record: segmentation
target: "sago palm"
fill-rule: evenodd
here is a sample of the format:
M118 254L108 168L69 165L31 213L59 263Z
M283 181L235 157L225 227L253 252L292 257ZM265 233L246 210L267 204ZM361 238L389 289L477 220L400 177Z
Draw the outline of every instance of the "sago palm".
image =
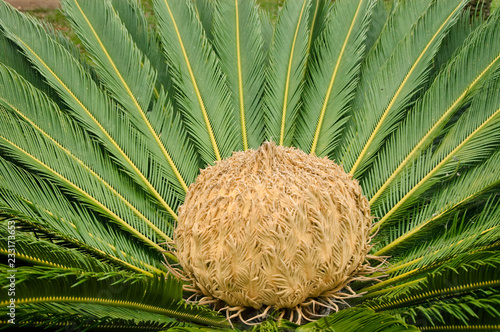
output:
M138 330L200 331L237 329L310 331L500 330L500 210L498 195L500 180L500 15L496 12L486 19L469 11L465 0L395 1L389 11L385 2L372 0L288 0L274 22L250 0L153 0L155 18L147 18L138 0L62 0L62 8L82 44L83 52L56 31L0 1L0 192L2 273L1 326L73 330Z

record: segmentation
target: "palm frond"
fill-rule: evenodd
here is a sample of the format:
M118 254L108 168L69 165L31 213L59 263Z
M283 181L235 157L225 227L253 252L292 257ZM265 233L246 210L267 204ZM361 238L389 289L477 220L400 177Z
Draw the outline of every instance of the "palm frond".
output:
M362 289L369 293L364 297L374 297L378 291L389 290L388 286L407 280L413 280L420 277L426 273L442 266L459 256L467 256L477 252L492 250L498 247L496 240L500 234L500 227L498 222L500 215L500 205L494 200L489 203L476 215L468 213L456 214L451 221L447 221L443 231L427 232L427 241L419 243L413 242L413 249L402 247L400 255L396 256L393 263L385 272L389 277L377 284Z
M498 288L500 285L500 272L496 267L499 262L499 257L498 252L484 252L479 255L470 255L474 258L470 260L464 260L464 257L460 257L438 270L410 285L400 288L395 287L393 291L379 298L372 300L365 304L377 312L381 311L402 309L406 313L410 312L410 307L423 304L427 304L431 305L437 301L449 300L451 297L451 302L455 301L459 298L463 298L465 303L469 297L480 299L498 293ZM488 310L494 310L495 306L494 300L492 303L482 303ZM466 315L462 318L466 324ZM467 310L467 308L461 307L462 311Z
M175 211L178 204L173 192L165 193L165 197L161 196L152 184L154 180L161 182L163 175L157 173L161 170L157 168L149 169L149 158L144 156L145 143L136 128L132 126L124 114L99 88L84 68L67 50L48 35L43 28L34 20L20 13L4 2L0 6L1 23L5 31L5 35L16 43L24 51L25 55L35 66L70 108L71 113L85 128L98 138L113 155L116 161L153 197L157 200L159 205L169 213L172 218L178 218Z
M0 212L8 218L27 226L29 232L39 232L64 243L128 269L145 273L152 270L159 274L163 270L161 264L161 253L148 247L142 246L133 238L119 230L111 228L109 223L103 223L85 208L74 205L54 186L41 178L27 172L0 158L1 182Z
M418 22L432 3L432 0L426 0L422 1L394 1L388 17L376 38L373 42L373 46L369 49L367 49L368 53L365 60L362 65L362 76L360 82L360 89L364 89L368 86L369 82L375 78L377 74L388 60L397 48L399 43L414 29ZM355 99L355 103L361 102L360 95ZM362 107L360 104L355 104L356 108Z
M11 68L34 86L53 98L56 97L56 93L47 83L43 81L43 77L35 70L27 59L21 55L22 51L15 43L6 37L4 31L0 27L0 48L1 52L0 63Z
M363 0L361 1L338 1L333 5L328 24L324 31L318 38L316 46L308 65L308 77L303 96L303 108L298 121L296 134L297 146L302 150L322 157L327 155L336 147L344 122L349 103L353 98L364 49L364 42L371 12L374 2Z
M266 139L277 142L281 145L289 146L292 142L296 120L300 106L300 97L302 93L309 35L308 26L308 20L309 8L311 4L310 0L302 1L287 1L279 14L278 19L270 49L269 62L266 74L265 101L265 116L267 135Z
M489 24L483 25L465 44L455 58L445 67L441 71L425 94L410 111L406 119L391 138L386 146L381 152L370 171L362 181L363 187L370 189L366 193L372 205L377 206L377 200L382 194L406 167L414 161L416 156L439 136L446 124L461 107L469 101L471 97L478 93L490 74L500 67L500 41L497 37L497 32L500 28L500 20L492 20ZM488 49L483 51L484 45L489 45Z
M241 145L238 139L233 111L230 101L230 93L220 68L219 62L211 46L208 42L200 22L191 3L166 0L154 0L154 8L158 18L159 30L164 46L164 51L168 60L172 78L177 90L176 100L183 113L187 128L205 164L211 164L215 161L230 156L232 152L240 149Z
M151 154L151 163L159 163L152 168L157 168L167 171L165 175L175 188L181 192L178 199L183 200L183 191L187 191L187 185L193 182L197 174L197 169L191 165L197 165L197 156L187 139L182 146L172 145L170 141L161 138L163 134L159 128L162 123L156 125L148 116L148 108L152 100L153 89L156 81L156 72L148 60L135 44L116 13L107 1L92 1L66 0L62 2L63 9L73 24L74 29L92 58L102 81L115 99L126 109L125 114L130 115L131 122L142 133ZM152 184L164 198L170 189L159 180ZM184 133L183 127L180 123L175 127L169 127L170 131L175 131L171 135L182 137ZM170 114L174 111L168 103L163 110ZM179 164L181 159L186 164ZM168 163L162 164L163 159Z
M110 1L89 1L67 0L62 2L64 12L72 24L73 28L83 43L86 50L90 53L103 81L113 96L117 100L129 111L135 113L137 109L142 110L147 109L151 101L156 74L148 61L133 42L116 13L112 9ZM106 30L102 27L105 21L108 25ZM120 53L127 47L127 54ZM122 55L119 60L114 52ZM124 67L130 70L125 72Z
M214 46L220 58L222 69L227 78L227 82L232 95L232 100L235 118L238 119L237 124L241 144L244 150L251 148L256 149L264 142L264 121L262 109L262 99L264 78L265 58L262 36L260 26L258 10L253 1L243 0L219 1L215 7L214 34Z
M462 206L467 206L482 198L484 194L500 185L500 170L498 166L500 163L500 152L497 152L485 162L479 166L460 174L460 176L448 183L442 185L442 189L433 195L428 199L430 203L423 206L418 206L408 212L413 216L410 224L405 218L395 225L388 233L385 231L383 236L377 236L380 242L375 248L375 255L384 255L396 249L397 250L403 250L425 236L429 236L433 229L438 225L446 225L445 221L449 219L449 215L459 211Z
M2 89L0 104L11 111L0 110L1 126L0 144L12 158L31 168L33 171L40 172L62 186L76 197L91 206L98 212L113 220L149 245L161 249L156 243L156 235L165 240L169 238L157 215L156 211L143 200L140 206L146 215L141 212L131 203L76 155L59 143L63 141L72 150L93 160L94 167L115 181L123 177L111 165L109 159L99 160L100 153L98 147L92 145L92 140L73 122L61 114L57 106L44 95L29 85L13 72L4 67L0 67L0 85ZM137 200L140 196L129 191L126 195ZM19 95L19 90L24 92ZM45 131L44 127L51 131Z
M213 33L214 28L213 28L215 12L215 5L214 1L208 0L193 0L194 8L198 17L199 21L201 22L204 32L208 40L213 41Z
M330 19L330 11L332 3L326 0L312 0L311 3L308 16L309 24L309 34L307 52L310 53L315 42L317 38L321 35L327 24Z
M272 24L270 16L268 12L263 10L262 8L258 7L258 11L262 37L263 43L263 48L265 59L266 66L267 65L270 47L273 38L274 30L274 25Z
M18 325L26 329L29 328L39 330L56 330L58 331L62 329L84 331L102 330L111 331L137 331L137 329L145 331L163 331L177 325L189 326L189 323L182 323L175 320L162 314L140 311L133 309L96 304L78 303L38 303L34 304L26 304L22 306L22 311L17 313L16 318ZM0 327L9 325L7 321L0 321ZM2 314L7 314L4 309Z
M471 37L471 35L476 29L484 24L486 20L482 15L475 15L471 12L470 7L466 7L456 24L450 29L434 59L434 65L433 63L434 70L433 77L439 74L441 69L456 56L456 55L463 47L465 41ZM430 80L434 82L434 78Z
M435 1L419 19L417 23L396 47L388 60L377 72L370 85L362 90L360 107L354 110L353 124L346 133L346 144L343 148L342 161L349 173L359 177L366 169L373 159L376 151L380 148L387 136L396 128L396 124L400 121L413 96L427 79L431 62L449 28L454 24L459 17L465 3L458 1ZM391 28L390 33L394 33Z
M238 331L240 330L232 329L213 328L207 327L180 327L176 326L171 328L167 331L174 332L201 332L220 331ZM266 331L264 328L262 331Z
M381 69L387 62L398 45L411 31L418 21L428 8L432 0L426 0L424 1L393 1L392 6L388 14L384 13L385 19L382 26L376 32L371 26L367 34L367 41L371 44L371 48L366 48L367 53L361 65L361 75L358 85L357 92L351 106L353 110L358 110L363 108L364 98L364 91L367 91ZM349 135L345 134L342 137L340 146L330 155L330 158L341 161L341 157L350 150L349 146L351 143L348 139ZM375 21L380 19L377 14L383 10L379 8L387 6L385 1L377 1L378 4L375 6L371 25L375 24ZM346 130L351 131L355 129L356 125L355 118L351 116L348 121ZM372 37L370 33L376 33Z
M390 12L387 8L386 2L384 1L377 0L374 5L373 12L365 41L365 51L370 52L377 41L378 41L382 31L386 25L389 18ZM365 68L366 62L361 65ZM395 0L393 4L397 3ZM361 73L364 74L363 70Z
M121 272L94 273L90 272L83 273L79 270L71 271L54 268L21 268L16 270L16 304L20 309L25 304L52 303L77 303L98 304L121 308L126 308L190 321L224 327L228 325L223 318L212 311L200 306L188 304L182 301L182 283L170 277L146 277L142 275L125 274ZM1 285L5 286L9 282L5 276L9 269L2 265L0 272L4 277ZM0 297L0 302L4 308L10 301L6 294Z
M392 219L403 209L414 203L420 195L437 181L452 174L456 176L460 175L458 167L474 164L489 157L495 150L500 140L499 130L500 122L500 94L498 93L500 85L500 79L496 78L488 82L483 91L474 98L470 107L451 128L435 152L430 151L426 152L426 157L415 161L399 183L386 192L388 197L384 197L384 204L377 205L374 210L382 218L375 224L374 231L387 221Z
M385 332L398 331L418 331L418 329L414 327L406 325L405 322L397 318L386 313L378 313L366 308L350 308L338 312L329 316L296 328L296 331L300 332L311 331L340 331L347 332L364 331L368 332L375 331Z
M75 249L68 249L48 241L36 238L28 233L19 232L15 232L15 260L20 260L29 263L44 266L55 267L65 269L79 269L83 271L103 272L117 270L112 265L104 264L96 258L89 255L85 255ZM11 233L8 231L14 229L15 225L15 220L9 220L12 222L4 221L0 226L0 254L7 256L9 252L8 240ZM19 263L14 261L14 265Z
M155 33L150 27L150 23L147 21L145 12L138 0L111 0L113 8L117 13L124 25L127 31L139 50L146 56L150 64L157 74L156 84L154 90L154 94L156 98L159 96L159 91L163 88L170 93L174 91L171 90L171 80L168 74L167 65L164 57L162 53L162 49L158 39Z
M452 330L459 331L494 331L500 329L500 325L498 322L500 318L500 314L497 309L500 305L500 294L496 293L486 292L487 297L477 298L470 296L466 296L456 300L438 301L428 306L421 305L413 308L402 314L405 320L418 325L420 331L448 331ZM418 322L424 320L430 322L424 325Z

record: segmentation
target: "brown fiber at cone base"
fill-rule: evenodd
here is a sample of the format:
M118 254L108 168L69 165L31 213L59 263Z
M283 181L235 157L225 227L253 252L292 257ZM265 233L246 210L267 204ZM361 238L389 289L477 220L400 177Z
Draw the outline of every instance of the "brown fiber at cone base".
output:
M368 200L362 195L360 186L345 173L340 166L325 158L321 159L298 150L266 143L258 149L236 153L231 157L203 170L195 183L190 186L185 202L179 209L179 222L175 233L176 255L186 275L205 296L221 300L231 306L254 307L271 306L277 309L295 307L310 298L324 297L343 288L361 266L369 249L371 220Z

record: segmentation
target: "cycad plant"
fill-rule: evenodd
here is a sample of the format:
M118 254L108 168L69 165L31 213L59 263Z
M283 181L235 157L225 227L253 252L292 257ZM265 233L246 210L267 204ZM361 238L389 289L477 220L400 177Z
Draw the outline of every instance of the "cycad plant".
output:
M496 11L487 19L466 9L466 0L395 1L389 11L382 0L287 0L274 23L251 0L155 0L153 25L137 0L62 0L62 8L81 42L84 52L56 31L0 1L0 148L1 274L1 326L74 330L142 330L201 331L238 329L315 331L500 330L500 210L498 195L500 180L500 15ZM308 275L320 276L326 288L309 280ZM310 290L302 298L297 295L304 287ZM217 297L224 283L226 297Z

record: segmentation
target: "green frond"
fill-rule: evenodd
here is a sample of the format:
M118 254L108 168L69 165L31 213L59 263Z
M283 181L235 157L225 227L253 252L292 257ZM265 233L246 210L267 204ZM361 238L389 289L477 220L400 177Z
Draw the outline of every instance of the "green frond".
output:
M170 95L167 94L166 90L160 89L158 98L148 112L148 121L153 124L160 140L166 146L171 148L170 153L185 181L182 185L184 191L193 182L199 174L201 161L199 156L190 140L189 136L185 129L182 116L179 112L173 111L173 102ZM169 196L169 186L164 186L165 195ZM179 203L183 202L184 193L182 193L182 199Z
M304 325L297 328L296 331L300 332L313 331L335 331L352 332L361 331L365 332L378 331L382 332L401 331L418 331L416 327L409 326L403 321L386 313L378 313L366 308L351 308L340 311L329 316Z
M162 48L154 30L152 30L139 0L111 0L113 8L120 18L127 31L139 50L147 57L151 66L156 72L157 76L154 91L155 98L159 97L159 92L162 88L169 92L169 95L173 93L171 86L171 80L168 74L167 65L164 57L162 53Z
M376 0L374 5L373 12L365 41L365 51L370 52L373 47L378 40L380 36L382 31L387 23L390 13L391 12L387 9L386 2L382 0ZM363 69L367 63L363 63ZM394 1L393 0L393 4L398 2ZM361 75L365 72L361 71Z
M151 121L148 115L148 108L152 101L153 89L155 85L157 73L143 53L138 48L116 13L107 1L93 1L67 0L62 2L63 9L68 17L72 22L73 27L95 64L101 80L111 94L126 110L125 114L130 115L131 122L142 134L150 152L152 161L159 164L157 167L168 172L165 176L180 193L177 198L183 202L184 193L187 189L187 183L193 182L196 176L196 169L190 165L197 165L197 157L188 140L181 146L172 145L170 141L160 139L163 133L159 130L162 123L158 124ZM152 184L162 197L166 197L171 189L160 181L156 181ZM176 131L171 135L182 136L185 131L179 123L177 127L171 127L169 131ZM174 110L168 103L163 111L171 114ZM188 162L188 164L179 164L179 159Z
M365 297L372 297L375 290L389 290L388 286L408 280L413 280L430 271L444 265L459 256L466 256L470 254L492 250L499 246L495 242L500 234L500 227L498 223L500 215L500 205L494 200L486 204L484 208L478 214L470 213L455 214L452 220L446 220L441 229L435 228L421 235L419 244L418 239L410 239L407 244L398 243L395 257L391 260L392 264L384 273L389 277L377 284L362 289L369 292Z
M0 59L0 63L13 69L21 76L35 87L49 95L54 96L55 92L50 87L50 86L43 81L43 77L33 68L31 64L26 58L21 56L21 50L14 42L7 38L0 27L0 48L2 51Z
M53 303L68 303L99 304L113 307L137 310L183 320L224 327L228 325L223 318L212 311L202 307L188 304L182 301L182 284L171 277L161 277L157 276L149 277L142 275L125 274L121 272L107 273L98 273L90 272L82 273L78 270L70 271L53 268L37 268L33 267L27 268L19 267L16 272L16 307L21 308L26 304ZM3 277L2 286L8 285L9 281L6 277L9 270L4 265L0 270ZM0 303L4 308L10 301L6 293L0 297Z
M287 1L279 14L270 49L269 61L266 73L265 101L265 120L267 135L266 139L287 146L291 145L296 125L296 120L300 106L300 97L302 93L307 54L308 41L309 37L308 23L309 8L311 4L310 0L301 1Z
M170 328L166 331L173 332L201 332L220 331L240 331L236 329L211 328L207 327L180 327L176 326L171 328ZM266 331L264 328L262 331Z
M35 171L40 172L62 186L67 190L100 213L106 216L150 245L160 250L159 246L154 243L156 237L155 233L164 239L170 238L164 233L168 230L159 229L160 221L152 206L148 208L143 203L142 207L148 217L156 219L149 219L76 155L58 142L63 141L72 149L90 158L94 158L93 163L100 166L96 168L103 172L112 173L108 176L116 181L121 177L117 170L112 168L109 159L99 160L100 153L97 147L84 143L91 142L90 137L71 121L62 115L58 108L47 97L30 86L14 73L0 66L0 84L2 91L0 98L0 105L8 108L10 112L0 111L1 125L0 144L10 157ZM51 131L45 132L37 123ZM20 89L23 93L19 94Z
M169 63L172 79L177 89L176 101L183 113L186 125L204 162L210 164L217 160L231 156L233 151L240 150L241 144L237 137L238 133L235 128L235 120L228 89L217 58L205 35L201 24L191 3L178 1L164 0L154 0L154 7L158 19L159 33L163 41L164 51Z
M104 272L116 270L112 265L104 264L94 257L83 254L75 249L65 248L48 241L36 238L29 234L16 231L16 223L14 219L9 221L4 221L0 226L0 254L8 257L9 249L9 235L12 238L11 243L15 243L15 256L14 265L19 264L18 260L37 265L67 269L79 269L83 271ZM13 235L15 231L15 236L11 236L12 232Z
M31 61L68 106L71 113L86 129L96 135L108 151L112 153L116 161L170 214L173 219L178 218L175 211L178 204L172 192L165 193L166 197L162 197L151 183L152 179L161 182L163 176L158 174L159 168L149 169L149 158L144 156L145 143L143 138L119 109L103 92L93 80L85 69L67 50L48 35L45 31L35 20L20 13L7 4L2 2L0 6L1 23L5 31L6 36L15 42L23 51L26 57Z
M227 79L234 111L234 118L238 119L237 124L241 144L244 150L251 148L256 149L264 142L264 121L262 107L262 98L264 82L265 56L259 18L258 10L253 1L243 0L236 0L232 1L217 1L215 8L214 33L214 47L220 58L221 68Z
M139 329L143 331L162 331L173 326L180 325L190 325L187 323L179 323L174 319L161 314L153 313L126 308L96 304L78 303L37 303L35 304L25 304L22 311L16 313L17 324L21 327L34 329L61 330L61 329L90 331L94 330L117 331L136 331ZM8 325L8 321L0 321L0 328ZM7 315L5 309L2 314Z
M426 236L430 235L437 225L442 225L444 220L447 220L450 214L458 211L462 206L466 206L472 204L476 201L482 199L482 195L500 185L500 152L496 152L485 162L479 166L465 172L448 183L443 183L441 189L427 199L430 203L423 206L418 206L409 211L412 215L410 224L405 218L392 227L388 234L383 231L376 239L380 241L375 250L375 255L385 255L394 250L399 250L403 251L414 242Z
M360 92L368 87L371 80L373 80L384 65L388 61L400 42L414 29L420 19L429 8L433 1L432 0L412 1L402 1L393 1L392 7L388 14L389 15L385 21L371 48L367 49L368 53L364 62L362 65L360 85ZM355 103L361 102L363 98L361 94L356 96ZM357 109L362 106L359 104L355 104ZM373 15L372 22L378 18Z
M450 330L459 331L496 330L500 328L498 321L500 317L500 313L497 308L500 306L500 294L493 292L485 292L488 297L477 298L473 296L465 296L458 299L453 299L435 302L429 306L419 305L401 314L407 322L417 325L423 331L432 330ZM428 322L423 326L418 322L424 319Z
M471 35L477 28L482 26L485 22L483 15L475 15L471 12L470 7L466 7L456 24L450 29L434 59L434 65L433 63L434 71L433 76L435 77L445 65L453 59L463 46L465 41L472 37Z
M297 122L296 139L296 145L302 150L321 157L326 156L336 147L346 119L345 115L349 109L349 103L353 98L365 45L364 42L371 12L374 2L367 0L359 1L337 1L332 7L328 22L323 32L317 39L314 51L308 62L308 74L303 95L303 107Z
M375 154L389 134L394 130L404 114L405 109L410 105L412 98L427 79L431 62L449 28L457 21L464 5L463 1L435 1L418 20L409 33L399 42L387 61L378 69L369 86L360 91L362 100L357 108L353 110L353 124L346 133L346 145L343 149L341 160L350 174L359 177L373 160ZM396 33L391 29L389 33ZM369 57L366 61L370 61Z
M438 323L450 323L457 322L461 325L467 325L480 315L486 319L475 323L486 324L497 321L500 314L497 309L499 292L500 276L497 268L499 257L497 252L484 252L479 255L471 255L464 257L459 257L454 261L438 270L415 282L407 283L401 287L393 287L393 291L365 304L376 311L387 311L403 318L409 323L419 326ZM444 320L443 315L454 316L454 320Z
M0 184L1 192L0 211L10 219L28 226L30 233L39 231L84 251L128 269L160 273L164 269L161 265L162 255L157 251L145 246L140 246L136 240L118 229L111 228L109 223L104 223L84 207L74 205L54 186L43 179L16 167L2 158L0 158L1 179Z
M119 102L130 112L136 113L146 109L150 105L156 74L149 62L133 42L116 12L114 11L110 1L90 1L66 0L61 2L65 13L69 19L73 28L81 40L86 51L90 53L102 80L113 97ZM123 54L124 48L128 49L127 53ZM119 59L117 54L122 55ZM106 29L103 27L106 22Z
M496 33L500 28L500 20L493 20L488 24L484 25L474 33L448 65L442 69L425 94L410 111L406 119L390 139L375 161L371 170L362 181L363 188L368 188L366 194L370 199L370 204L375 207L379 204L378 199L405 168L414 161L421 151L430 145L441 134L444 127L457 111L481 90L482 85L495 70L500 67L500 41ZM490 46L484 51L484 45Z
M388 190L387 198L384 198L384 204L376 207L375 213L381 216L373 230L377 229L387 221L395 218L399 212L403 211L416 201L419 196L439 180L451 176L459 176L460 172L459 168L476 163L489 157L496 149L500 140L499 130L500 122L500 96L498 92L500 87L500 79L496 78L489 82L477 96L473 99L470 107L450 129L435 152L427 152L427 157L418 159L404 175L398 184Z
M385 290L378 293L383 295L363 303L368 307L378 312L387 310L400 309L406 310L412 306L453 297L458 298L462 296L478 294L483 295L485 290L492 290L497 289L500 285L500 272L497 268L500 259L498 251L491 252L485 251L474 254L469 254L461 255L430 273L421 274L420 278Z
M311 3L308 16L309 24L309 34L307 52L311 53L312 48L316 40L323 32L328 22L331 18L330 15L332 3L326 0L312 0Z
M262 8L258 7L258 14L260 24L263 43L263 48L265 59L266 66L267 65L270 47L273 38L274 32L274 27L271 21L270 16L268 12L263 10Z
M404 39L411 31L416 24L420 16L424 14L432 0L423 0L421 1L392 1L392 7L387 15L384 11L386 5L385 1L377 1L371 21L371 25L368 31L366 41L372 46L366 49L367 53L361 65L360 78L355 96L351 106L354 111L363 108L365 90L369 89L383 65L387 63L400 41ZM329 157L340 162L342 155L349 151L351 142L349 135L345 134L341 136L341 144ZM355 131L356 125L356 119L351 116L346 125L346 131ZM384 21L377 24L384 26L379 26L376 31L374 25L379 19L380 12L384 13Z
M213 28L215 12L215 2L211 0L190 0L194 2L193 3L198 18L202 25L205 34L208 40L213 41L213 33L214 28Z

